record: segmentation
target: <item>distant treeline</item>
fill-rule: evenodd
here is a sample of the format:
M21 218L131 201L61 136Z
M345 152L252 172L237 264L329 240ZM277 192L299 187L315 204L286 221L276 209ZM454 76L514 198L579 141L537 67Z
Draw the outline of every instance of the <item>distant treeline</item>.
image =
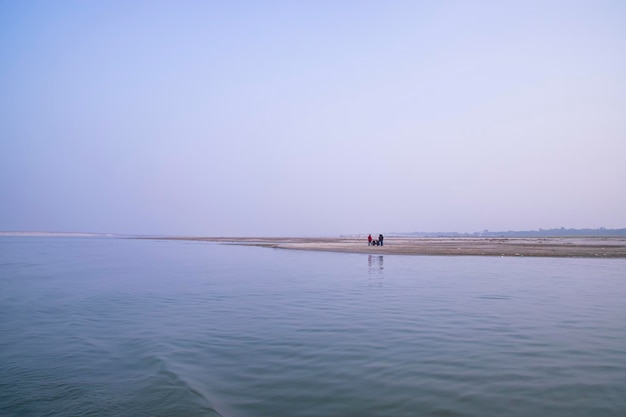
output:
M562 228L533 230L527 231L491 231L485 230L481 232L468 233L450 232L421 232L399 233L390 233L390 235L396 236L419 237L578 237L582 236L589 237L601 237L622 236L626 237L626 228L622 229L609 229L605 228L589 229L568 229L561 227Z

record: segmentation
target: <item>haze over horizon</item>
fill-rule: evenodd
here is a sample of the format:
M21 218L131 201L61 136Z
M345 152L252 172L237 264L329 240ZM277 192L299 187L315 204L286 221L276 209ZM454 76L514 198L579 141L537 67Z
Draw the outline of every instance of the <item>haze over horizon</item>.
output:
M119 2L0 2L0 231L51 231L167 235L244 236L333 235L394 231L473 232L484 230L530 230L560 228L626 228L626 23L626 3L613 1L425 2Z

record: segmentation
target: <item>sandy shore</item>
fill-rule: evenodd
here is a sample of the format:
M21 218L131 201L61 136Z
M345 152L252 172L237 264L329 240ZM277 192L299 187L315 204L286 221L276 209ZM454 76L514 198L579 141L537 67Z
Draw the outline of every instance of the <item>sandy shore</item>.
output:
M374 254L419 255L496 256L557 257L618 258L626 258L626 238L620 237L574 238L401 238L389 237L385 239L383 247L375 246L368 246L366 238L254 238L200 237L168 237L159 239L215 242L225 244L248 245L282 249Z

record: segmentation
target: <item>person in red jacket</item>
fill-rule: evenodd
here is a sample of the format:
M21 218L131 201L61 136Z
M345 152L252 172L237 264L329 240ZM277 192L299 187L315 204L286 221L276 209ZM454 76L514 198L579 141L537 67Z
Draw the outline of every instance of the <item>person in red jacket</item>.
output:
M371 246L372 238L371 234L369 234L368 239L368 246Z

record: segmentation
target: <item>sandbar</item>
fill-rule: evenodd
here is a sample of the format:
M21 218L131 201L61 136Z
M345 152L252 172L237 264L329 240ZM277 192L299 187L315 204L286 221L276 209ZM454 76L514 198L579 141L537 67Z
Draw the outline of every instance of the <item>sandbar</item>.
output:
M390 236L385 238L383 246L368 246L366 237L313 238L301 237L270 238L259 237L154 237L149 239L181 240L214 242L223 244L256 246L279 249L335 252L386 255L461 256L507 256L530 257L566 257L589 258L626 258L626 237L570 237L502 238L434 238L396 237Z

